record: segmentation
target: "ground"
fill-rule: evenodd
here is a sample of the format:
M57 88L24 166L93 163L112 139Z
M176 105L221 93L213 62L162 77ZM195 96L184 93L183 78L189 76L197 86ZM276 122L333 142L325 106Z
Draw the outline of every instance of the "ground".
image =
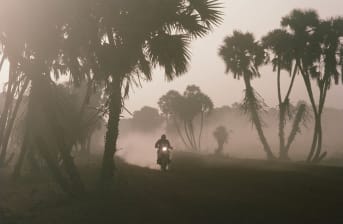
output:
M0 171L0 224L85 224L98 223L105 224L110 223L197 223L299 223L343 223L343 189L343 169L338 167L320 166L313 166L301 164L220 158L182 153L175 156L171 170L165 173L158 170L143 168L118 162L117 173L113 190L111 194L89 193L81 200L69 199L60 192L53 182L46 179L29 176L25 177L16 183L10 182L4 170ZM81 167L83 176L87 183L95 183L98 172L96 162ZM90 190L95 187L88 184Z

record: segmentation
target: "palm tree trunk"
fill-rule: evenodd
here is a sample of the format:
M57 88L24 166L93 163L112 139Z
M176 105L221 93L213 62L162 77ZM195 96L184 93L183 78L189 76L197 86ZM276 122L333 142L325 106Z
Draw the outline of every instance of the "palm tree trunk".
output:
M176 118L173 119L177 132L181 139L187 149L191 149L187 143L184 137L181 132L180 128L177 122Z
M13 96L15 91L14 78L13 79L14 70L13 66L10 66L9 76L9 80L7 90L4 108L3 109L0 120L0 144L1 146L3 141L6 125L8 121L9 118L8 118L10 110L10 108L13 102ZM4 165L6 158L6 151L2 149L0 155L0 166Z
M293 123L292 129L290 134L286 146L285 143L285 133L284 128L285 130L286 115L287 109L289 105L289 98L294 85L295 80L298 70L297 66L298 68L297 63L296 63L292 72L292 68L290 71L291 78L292 76L291 81L289 85L288 90L285 97L283 101L280 101L281 99L281 85L280 81L281 69L279 65L278 72L278 84L279 102L280 102L279 107L279 125L280 147L280 159L283 160L289 160L289 151L290 147L294 140L298 132L300 123L305 111L305 105L302 106L304 107L299 107L296 117L296 118Z
M318 144L318 133L317 129L318 131L317 115L315 115L315 125L314 127L312 141L310 151L307 157L307 162L311 162L313 158L317 144Z
M198 150L199 150L197 146L197 143L195 138L194 129L193 121L190 121L188 125L189 127L191 137L193 144L195 148L193 149Z
M278 61L279 66L278 64L277 81L277 90L278 94L279 110L279 142L280 146L279 147L279 153L280 153L279 157L282 161L283 160L287 159L288 156L287 155L285 152L285 140L284 135L285 117L285 108L286 110L284 103L282 102L281 89L281 80L280 82L281 76L281 72L280 61Z
M303 119L305 113L306 107L306 106L307 105L303 104L299 106L297 113L293 122L292 129L288 138L287 145L286 144L285 149L287 153L287 155L288 155L291 145L295 139L295 138L298 132L299 134L301 120Z
M105 139L105 149L103 157L102 165L101 178L101 187L106 187L106 185L110 184L112 179L114 175L115 166L114 159L115 152L117 151L116 145L119 133L119 124L122 107L121 85L121 81L118 79L113 81L112 86L111 93L109 99L109 116L107 125L107 129Z
M305 85L310 101L313 111L315 119L315 124L312 142L309 154L307 158L307 162L308 162L312 161L318 142L318 130L319 126L318 121L318 113L317 108L315 102L313 93L309 76L303 69L300 63L297 63L302 76L304 81Z
M204 116L204 112L201 112L201 117L200 128L198 140L198 145L200 151L201 149L201 139L203 130Z
M321 120L321 116L319 113L317 123L318 123L317 128L317 146L316 151L313 158L313 162L319 162L318 160L321 155L322 145L322 129Z
M267 155L267 159L275 159L275 157L272 152L270 147L266 139L262 128L262 124L258 114L257 108L256 108L255 104L256 99L254 95L253 89L251 86L250 82L250 78L245 74L244 73L244 78L246 89L246 96L249 102L249 108L251 115L252 121L254 124L258 133L260 140L262 144Z
M191 149L194 150L195 150L195 145L194 147L193 143L190 133L189 133L187 121L184 121L184 127L185 133L189 143L190 143Z
M280 152L279 158L282 160L289 160L289 158L288 154L286 150L285 143L285 135L284 131L285 125L285 120L286 110L285 105L282 101L281 104L279 106L279 132L280 150L279 148Z
M322 120L321 120L323 112L327 94L328 88L329 90L330 77L325 75L322 82L323 82L323 85L321 86L320 97L317 121L318 125L318 130L317 128L318 134L318 139L316 152L313 160L315 161L313 162L319 162L324 158L326 154L324 155L321 154L322 148L322 143L323 139L322 134Z
M20 106L25 92L27 88L29 83L29 79L27 77L20 91L17 100L10 118L7 125L6 124L6 128L3 139L2 138L1 150L2 148L2 153L6 154L7 149L9 141L10 136L14 125L15 120L17 116L18 111Z
M281 86L281 72L280 61L278 61L279 67L278 65L277 80L277 89L278 93L279 111L279 145L280 143L279 150L279 159L284 160L288 160L289 158L286 150L285 149L285 133L284 131L285 125L286 105L287 104L282 101Z

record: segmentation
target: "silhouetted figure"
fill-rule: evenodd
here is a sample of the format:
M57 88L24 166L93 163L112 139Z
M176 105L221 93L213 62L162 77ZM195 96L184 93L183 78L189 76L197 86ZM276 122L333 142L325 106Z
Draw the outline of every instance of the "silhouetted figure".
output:
M160 158L163 147L167 147L168 151L169 149L173 149L170 144L170 143L165 134L163 134L159 140L155 143L155 147L157 150L157 164L160 164Z
M228 142L228 140L229 134L224 126L218 126L215 131L214 130L213 135L217 141L218 147L215 152L215 154L219 155L222 154L224 148L224 144Z

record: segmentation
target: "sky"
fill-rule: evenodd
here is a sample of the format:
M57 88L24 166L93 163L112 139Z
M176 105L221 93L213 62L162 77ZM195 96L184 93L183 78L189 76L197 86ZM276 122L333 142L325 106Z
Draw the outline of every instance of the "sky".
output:
M142 88L135 88L130 97L126 102L126 107L131 111L139 110L144 105L158 107L157 103L160 96L172 89L183 92L187 85L194 84L199 86L203 92L210 96L216 107L219 107L243 100L244 80L236 80L232 78L232 74L225 74L225 64L218 55L218 49L222 44L225 37L232 34L234 30L247 31L254 33L256 39L259 39L273 29L278 28L282 17L290 13L293 8L310 9L315 9L321 18L326 18L334 16L343 15L343 0L233 0L222 0L224 3L224 22L205 38L194 41L191 48L192 54L191 64L189 68L189 72L171 82L165 80L163 70L157 69L153 75L153 81L149 83L143 83ZM272 71L271 67L267 66L260 69L262 76L260 79L255 79L252 83L259 93L262 95L269 107L277 107L276 76ZM329 107L343 108L343 85L331 88L328 94L327 105ZM309 101L300 76L299 76L290 99L294 104L299 100ZM283 82L288 83L288 75L285 74Z
M290 13L291 10L296 8L305 9L316 9L321 18L326 18L334 16L343 15L343 0L232 0L222 0L224 6L223 10L225 14L223 23L210 34L204 38L193 41L191 48L192 56L189 71L181 77L171 82L167 82L164 77L164 72L160 69L156 69L153 74L153 81L149 83L143 82L141 88L136 88L131 92L130 97L125 103L128 110L133 111L138 110L146 105L154 107L158 107L157 103L159 98L168 91L172 89L183 92L187 85L195 84L201 88L203 92L209 96L213 101L216 107L227 105L242 101L244 87L243 80L236 80L232 78L232 74L225 74L225 64L218 55L218 49L222 44L225 37L232 34L234 30L247 31L252 32L258 40L259 39L273 29L278 28L282 17ZM255 79L252 83L256 90L262 95L269 107L277 107L276 76L269 65L260 69L262 76L260 79ZM328 94L326 106L343 109L343 85L332 87ZM300 75L298 77L291 96L291 101L295 103L299 100L309 101ZM8 74L8 66L5 66L0 75L0 84L4 83ZM287 75L283 75L282 82L287 84L289 80Z

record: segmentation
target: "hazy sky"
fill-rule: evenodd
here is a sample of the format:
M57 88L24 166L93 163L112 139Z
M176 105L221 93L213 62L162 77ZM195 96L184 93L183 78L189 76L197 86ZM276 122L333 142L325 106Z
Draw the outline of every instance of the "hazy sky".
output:
M214 30L214 32L205 38L195 41L192 45L192 57L191 66L188 73L172 82L166 82L163 75L163 71L155 70L152 83L143 83L143 88L134 90L126 104L128 109L133 111L139 109L145 105L157 107L157 102L160 96L169 90L174 89L182 92L188 84L197 84L207 94L211 97L216 106L230 105L235 102L241 101L244 87L243 80L234 80L231 74L225 74L225 65L222 60L218 55L218 48L222 43L225 36L232 34L233 30L249 31L254 33L256 38L261 37L274 28L278 28L282 17L288 14L292 9L297 8L307 9L312 8L318 11L319 15L323 18L340 15L343 15L343 0L235 0L223 0L225 7L225 19L222 25ZM276 77L269 66L261 70L262 78L253 81L253 85L265 99L267 103L271 108L277 106L276 89ZM332 107L343 108L343 85L337 87L333 87L328 94L327 105ZM291 100L296 103L299 99L306 100L308 99L299 75L297 84L294 89ZM284 81L288 81L287 77Z
M249 31L255 34L258 39L274 28L278 28L281 18L289 13L292 9L297 8L307 9L311 8L317 10L321 18L325 18L339 15L343 15L343 0L233 0L222 0L224 3L224 11L225 15L223 24L206 37L193 42L192 47L192 56L191 65L188 73L172 82L165 82L163 71L158 69L154 73L152 83L143 83L143 88L135 88L126 104L127 108L131 111L137 110L146 105L157 107L158 98L172 88L181 92L190 84L194 84L200 86L204 93L208 94L214 102L215 106L230 105L235 102L242 101L244 85L242 80L234 80L231 74L224 74L225 66L222 60L218 55L218 49L222 44L224 37L232 34L233 30ZM277 105L276 92L276 76L272 71L270 67L261 68L262 78L253 81L253 85L264 98L270 107L274 107ZM327 106L332 107L343 108L343 85L337 87L333 87L329 92L327 100ZM302 81L299 76L291 97L292 103L301 100L307 100L307 96ZM0 77L0 83L8 77L6 65ZM283 81L288 82L287 75Z

